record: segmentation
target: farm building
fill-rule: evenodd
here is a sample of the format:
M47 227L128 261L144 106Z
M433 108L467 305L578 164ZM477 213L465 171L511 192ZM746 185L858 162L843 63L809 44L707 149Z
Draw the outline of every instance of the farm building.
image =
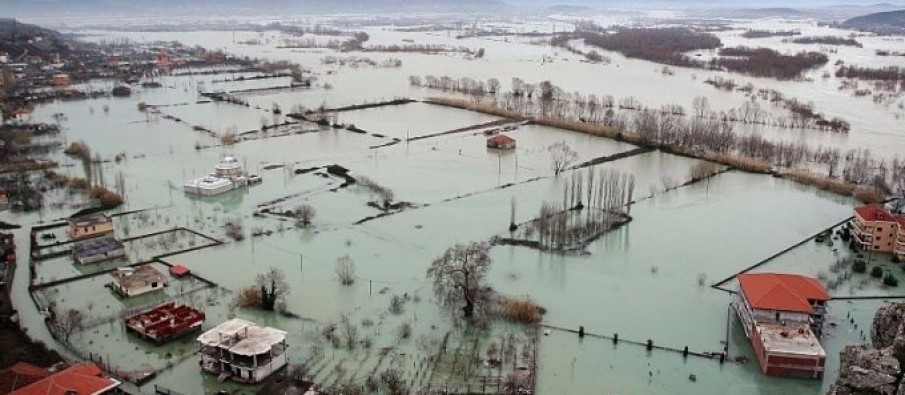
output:
M123 257L126 255L124 245L113 237L104 237L102 238L89 240L81 242L75 245L72 250L75 261L80 264L86 264L100 262Z
M495 136L494 136L487 139L487 147L495 149L516 149L516 140L506 135L500 134Z
M205 313L186 305L179 305L174 302L169 302L149 310L127 317L125 321L127 329L146 339L159 343L171 340L200 329L205 320Z
M819 378L823 376L826 354L817 337L821 333L829 295L818 280L800 275L769 273L737 275L740 290L733 304L751 342L763 373L768 375Z
M113 280L111 285L114 290L121 295L126 297L130 297L162 289L167 285L168 281L166 277L152 266L149 264L133 268L129 267L120 268L111 273Z
M82 239L106 235L114 232L113 222L111 218L102 213L93 214L70 219L68 227L66 231L70 238L75 239Z
M260 327L249 321L236 318L222 323L216 327L200 335L197 340L200 345L201 363L202 369L207 372L218 375L219 380L231 379L236 382L247 383L258 383L287 364L287 353L288 346L285 340L287 332L269 327Z

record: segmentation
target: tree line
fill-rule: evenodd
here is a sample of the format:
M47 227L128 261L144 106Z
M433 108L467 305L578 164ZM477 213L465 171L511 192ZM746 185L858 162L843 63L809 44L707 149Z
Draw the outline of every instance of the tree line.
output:
M563 33L551 39L551 44L566 42L571 39L583 39L587 45L621 53L628 57L646 60L668 65L723 70L743 73L755 76L788 79L796 78L803 72L827 63L828 59L826 55L816 52L800 52L793 55L785 55L768 48L753 48L743 47L723 48L720 39L711 33L694 31L687 28L624 28L612 33L602 33L598 31L576 31L572 33ZM685 54L691 51L700 50L713 50L719 48L719 56L707 61L697 59Z
M511 91L502 92L500 80L493 78L483 81L466 77L454 78L447 76L409 76L410 85L466 94L476 101L486 97L493 97L504 102L506 108L517 105L524 105L539 98L540 115L563 117L573 116L584 122L600 122L615 115L614 110L640 110L646 107L632 96L617 99L610 95L598 96L593 94L585 95L578 92L570 93L548 82L537 84L527 83L519 78L513 78ZM811 105L792 98L788 98L778 91L759 89L756 96L788 111L789 116L773 116L756 101L746 101L740 107L721 112L711 111L706 98L698 98L693 102L692 115L737 123L767 125L791 129L800 128L841 132L849 132L850 124L842 118L836 117L828 119ZM686 107L676 104L665 104L658 110L665 114L680 116L688 115ZM723 89L732 90L738 85L732 80L724 80L717 77L706 82ZM754 94L754 85L738 88Z
M547 80L535 85L513 77L511 91L479 94L466 88L477 84L467 79L439 78L435 81L447 81L446 89L472 95L472 103L467 107L481 111L512 114L527 118L544 120L545 124L560 125L576 130L584 130L605 136L731 165L744 170L769 173L774 167L824 169L826 178L877 188L885 193L905 193L905 161L897 158L890 160L875 157L867 150L850 150L843 153L839 148L823 147L812 147L803 142L772 141L755 134L742 134L733 130L733 123L725 116L713 116L705 97L696 98L692 104L694 113L690 115L676 109L669 111L647 108L632 98L614 100L611 96L599 97L595 95L569 94ZM601 125L592 129L582 125ZM802 182L817 184L801 177Z

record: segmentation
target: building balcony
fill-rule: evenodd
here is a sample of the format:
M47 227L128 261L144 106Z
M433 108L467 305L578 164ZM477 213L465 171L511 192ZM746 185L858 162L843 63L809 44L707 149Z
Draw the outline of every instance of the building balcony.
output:
M863 246L867 245L872 244L873 240L873 236L868 234L869 235L861 234L860 234L856 232L852 234L853 236L853 240L857 243Z

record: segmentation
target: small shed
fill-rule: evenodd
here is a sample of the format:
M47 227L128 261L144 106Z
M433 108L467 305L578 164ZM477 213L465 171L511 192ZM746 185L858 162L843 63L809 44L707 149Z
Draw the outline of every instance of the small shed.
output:
M191 273L190 272L190 268L189 270L186 266L179 264L169 267L169 271L172 276L177 277L182 277L186 276Z
M516 140L508 136L503 134L498 135L494 136L487 139L487 147L495 149L516 149Z

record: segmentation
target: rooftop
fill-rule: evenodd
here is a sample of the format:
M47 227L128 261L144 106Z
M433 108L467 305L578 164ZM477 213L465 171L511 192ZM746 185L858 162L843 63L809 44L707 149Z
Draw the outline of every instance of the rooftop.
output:
M488 138L488 142L491 142L501 144L513 142L516 140L506 135L501 134Z
M87 256L99 254L123 248L123 244L117 240L111 237L106 237L104 238L96 239L83 242L76 244L73 248L73 252L78 256Z
M829 299L829 295L819 281L813 278L792 274L766 273L757 273L755 274L741 274L737 276L741 291L752 308L808 313L814 313L810 301L825 301Z
M873 222L877 221L882 222L897 222L901 225L905 226L905 215L891 213L886 207L881 204L868 204L870 205L859 206L854 209L855 213L864 220Z
M181 276L182 276L186 275L190 273L190 268L189 270L186 266L179 264L172 266L169 270L172 275Z
M760 335L766 351L772 353L780 353L801 355L820 356L825 357L826 353L816 337L807 325L795 326L784 326L776 324L758 324L756 330Z
M124 288L129 288L142 287L154 282L164 282L165 280L164 275L150 265L145 265L134 268L128 267L120 268L110 274L114 279L114 281Z
M52 373L45 369L25 362L20 362L10 367L0 371L0 394L7 394L17 389L27 386L51 375Z
M216 167L218 169L232 169L240 167L241 165L235 157L231 156L225 156L218 164Z
M99 367L93 363L76 364L69 368L40 380L10 393L10 395L88 395L99 394L117 387L121 382L103 376Z
M70 225L81 226L85 226L98 224L110 222L111 220L108 216L103 213L97 213L69 219Z
M205 320L205 313L186 305L180 305L173 302L168 302L151 309L126 318L126 324L132 329L150 336L167 335L171 333L185 328L191 325L195 325Z
M233 354L250 356L267 352L275 345L284 341L287 332L269 327L259 327L251 321L235 318L220 324L216 327L200 335L197 339L203 346L226 348Z
M232 185L232 181L226 178L223 178L211 176L206 176L189 181L184 185L208 189L213 189L229 185Z

